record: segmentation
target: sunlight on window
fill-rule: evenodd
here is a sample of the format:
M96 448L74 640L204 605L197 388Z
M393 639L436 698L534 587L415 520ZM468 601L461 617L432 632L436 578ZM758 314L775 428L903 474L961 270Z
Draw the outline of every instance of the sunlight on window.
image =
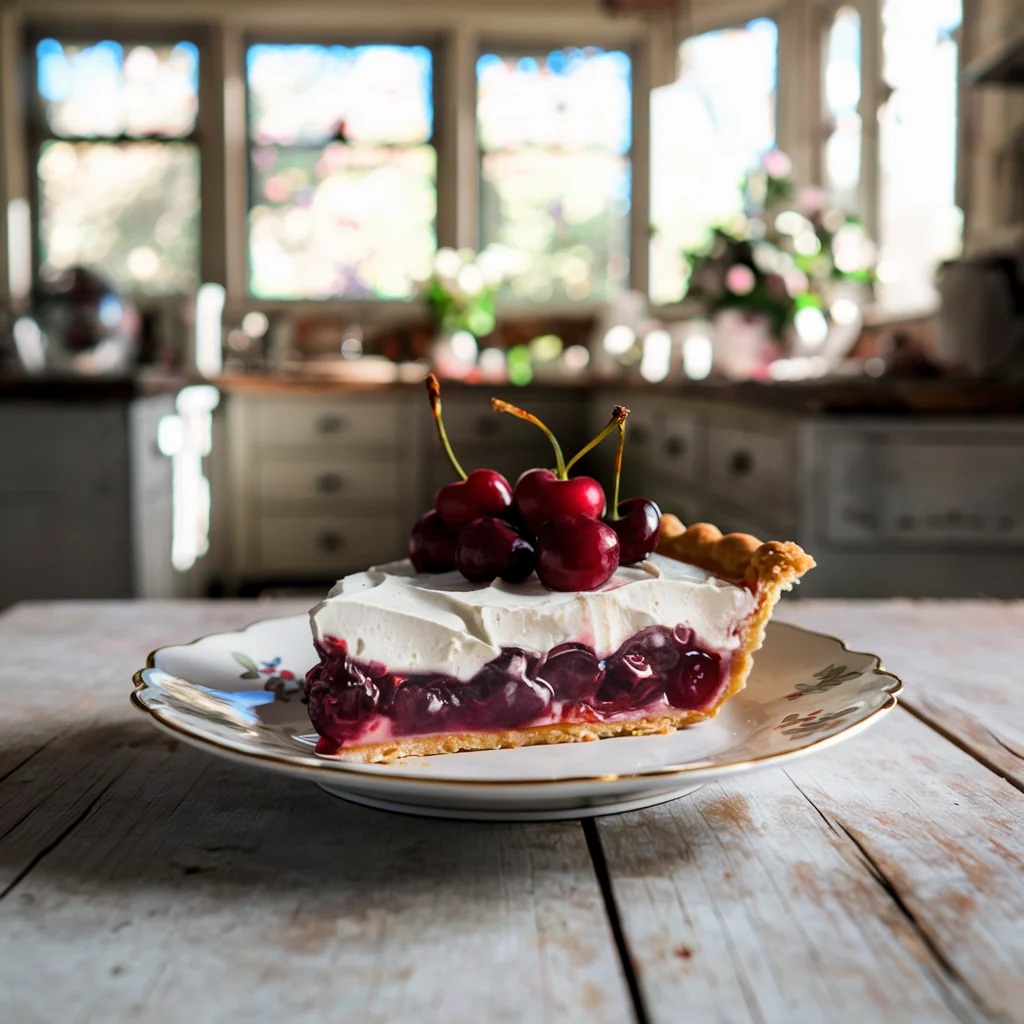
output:
M650 295L655 302L676 302L683 294L685 278L682 250L697 248L709 238L712 226L723 224L744 210L743 185L745 175L776 142L776 106L777 27L772 20L759 19L739 28L710 32L684 41L679 50L679 77L674 84L651 91L651 202Z
M857 192L860 180L862 127L858 108L861 96L861 38L860 15L853 7L842 7L835 14L828 34L825 61L824 89L825 109L829 134L825 146L825 182L832 202L847 213L857 210Z
M197 283L199 250L199 151L190 140L197 116L198 50L192 42L161 46L123 45L110 39L87 45L65 44L53 39L41 39L36 48L36 76L43 134L51 136L40 145L38 160L40 274L47 278L78 264L93 270L120 291L159 295L190 291Z
M881 178L880 230L881 258L878 269L881 305L892 312L916 312L934 308L938 300L933 278L938 263L960 253L963 221L962 212L955 204L958 47L952 35L961 22L961 0L885 0L883 11L884 80L893 91L879 115Z
M189 135L194 128L197 110L198 51L195 45L184 41L170 46L124 45L108 39L91 45L65 45L52 38L40 40L36 47L38 88L49 128L55 135L78 138L158 135L179 138Z
M433 146L432 55L426 47L373 46L260 45L248 49L252 187L249 221L250 292L260 298L324 299L329 297L407 299L415 293L415 280L428 274L436 243L436 154Z
M508 275L505 290L512 297L536 301L602 299L625 287L628 275L628 241L631 175L631 62L625 53L588 47L553 51L545 55L483 54L477 62L477 111L481 164L481 248L492 247L504 254Z
M198 260L199 162L196 147L182 143L143 142L126 144L50 141L42 145L39 161L41 274L47 276L77 265L93 268L121 291L163 294L185 292L196 285Z

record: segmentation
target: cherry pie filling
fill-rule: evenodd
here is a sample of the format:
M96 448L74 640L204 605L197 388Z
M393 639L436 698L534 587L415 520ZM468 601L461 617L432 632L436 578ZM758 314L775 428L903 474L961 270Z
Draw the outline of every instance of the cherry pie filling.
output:
M618 650L602 659L585 643L564 643L541 655L518 648L507 648L466 682L442 673L402 673L375 662L363 662L350 657L344 640L327 636L316 644L321 661L307 673L305 690L312 722L319 736L317 752L331 755L347 747L408 736L505 730L560 723L588 723L626 720L673 710L699 710L715 704L727 680L728 658L704 648L688 627L651 626L633 635Z

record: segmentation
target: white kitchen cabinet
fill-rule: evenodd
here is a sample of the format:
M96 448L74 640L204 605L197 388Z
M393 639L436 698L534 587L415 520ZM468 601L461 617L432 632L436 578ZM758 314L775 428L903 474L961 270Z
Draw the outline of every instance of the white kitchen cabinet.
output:
M159 451L156 437L162 417L175 414L173 393L124 399L91 401L7 400L0 404L0 607L22 599L173 597L189 593L189 582L171 566L173 515L171 460Z
M628 422L622 497L644 494L688 523L705 520L728 532L746 532L764 539L796 539L819 563L797 590L804 596L867 597L1019 597L1024 595L1024 421L1011 418L832 415L754 410L728 402L684 398L650 391L615 395L634 411ZM614 446L600 451L602 479L610 475ZM597 392L594 407L605 408L614 393Z
M435 492L456 477L439 441L425 394L417 388L367 394L310 394L297 386L292 392L226 392L221 425L227 451L216 486L218 516L230 526L219 531L227 588L232 592L276 583L321 582L370 566L406 556L410 528L417 517L432 506ZM488 391L447 387L442 407L448 437L464 469L495 468L512 482L526 469L554 464L551 446L539 428L508 415L490 411ZM512 402L523 402L558 435L569 458L587 439L587 398L583 392L510 392L505 388L498 395Z

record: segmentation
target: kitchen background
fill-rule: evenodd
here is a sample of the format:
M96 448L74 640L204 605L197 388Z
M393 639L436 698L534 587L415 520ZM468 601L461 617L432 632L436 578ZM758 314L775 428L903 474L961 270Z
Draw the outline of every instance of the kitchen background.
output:
M623 495L645 494L688 521L801 542L820 562L801 589L816 596L1024 596L1024 6L1012 0L500 0L275 2L271 0L0 0L0 607L23 598L227 595L319 589L342 573L403 555L410 525L449 476L420 381L432 366L442 378L447 431L466 469L490 465L511 476L551 460L541 432L488 410L491 393L531 409L574 451L605 424L615 402L629 406ZM610 484L613 440L591 455L586 468Z

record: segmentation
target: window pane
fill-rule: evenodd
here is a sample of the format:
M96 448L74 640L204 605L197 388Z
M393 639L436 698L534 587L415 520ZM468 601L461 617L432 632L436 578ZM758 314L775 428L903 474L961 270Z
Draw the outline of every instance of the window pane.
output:
M249 218L250 288L252 295L264 298L325 298L342 295L352 297L407 298L415 294L414 279L428 276L435 247L436 159L433 147L379 147L332 144L325 148L257 146L252 151L253 203Z
M118 144L52 141L43 145L38 163L42 273L81 264L96 271L122 291L155 294L183 292L196 287L198 274L199 154L194 144L142 142Z
M825 102L830 131L826 144L825 160L826 182L833 202L845 211L854 212L857 204L857 189L860 181L861 121L858 110L861 94L860 15L853 7L842 7L836 13L828 35L825 72Z
M606 152L563 153L529 150L518 153L485 153L482 164L481 215L483 236L488 244L496 244L508 250L512 272L510 287L512 295L530 300L603 298L625 287L628 269L628 218L630 187L630 166L627 158Z
M433 134L432 54L423 46L366 45L361 47L259 44L248 49L248 75L251 137L257 142L324 144L340 136L352 142L414 144L428 141Z
M627 54L590 48L558 50L539 56L484 54L478 61L478 129L481 151L481 245L504 248L510 273L505 293L532 301L601 299L623 289L627 283L631 164L628 155L631 143L631 64Z
M72 137L160 136L185 137L193 130L197 113L198 51L192 43L181 42L171 46L134 45L126 47L109 39L90 45L70 45L46 38L37 44L37 84L47 123L54 134Z
M760 19L738 28L710 32L687 40L680 46L680 72L677 82L651 92L651 217L654 232L651 243L651 297L658 303L681 299L686 281L680 250L698 247L710 237L711 227L725 223L744 209L743 184L746 174L775 143L776 131L777 26L772 20Z
M478 124L481 147L486 151L506 150L530 146L551 146L562 149L598 148L621 154L629 151L631 135L631 65L627 54L589 49L556 50L543 57L513 57L485 54L478 60Z
M884 78L893 91L880 113L881 204L880 215L881 260L878 269L881 305L892 311L910 312L933 308L938 301L933 281L937 263L960 253L963 215L955 203L958 48L951 34L961 22L960 0L885 0L883 11L883 36Z

